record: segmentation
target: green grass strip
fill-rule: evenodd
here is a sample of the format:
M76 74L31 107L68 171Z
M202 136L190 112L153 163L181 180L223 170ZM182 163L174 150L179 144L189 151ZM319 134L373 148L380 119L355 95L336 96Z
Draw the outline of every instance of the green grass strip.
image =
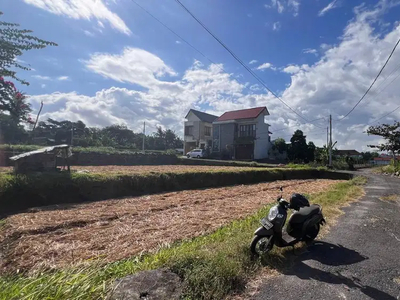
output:
M164 267L168 267L182 277L185 287L185 298L190 299L221 299L229 293L243 288L246 280L265 264L272 269L280 269L287 266L288 261L285 257L285 250L275 247L271 254L262 260L252 260L249 251L249 245L260 218L266 215L271 205L267 205L255 214L246 218L235 221L211 234L178 243L162 249L154 254L138 256L130 259L104 265L99 262L93 261L88 267L67 269L51 272L37 273L30 276L18 275L0 278L0 299L105 299L113 280L140 271ZM339 207L362 195L362 185L366 181L360 177L349 181L336 184L326 192L311 196L311 202L321 204L328 223L336 218L340 213Z

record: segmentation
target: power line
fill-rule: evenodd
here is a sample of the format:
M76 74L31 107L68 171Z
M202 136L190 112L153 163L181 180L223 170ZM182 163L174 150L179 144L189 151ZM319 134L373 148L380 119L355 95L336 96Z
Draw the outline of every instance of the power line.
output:
M317 132L318 133L322 133L326 134L326 130L325 132L326 129L323 130L325 131L321 131L321 129L317 129L319 130L314 130L306 132L303 132L303 134L307 136L309 133L313 133ZM281 136L277 135L276 138L280 138L291 137L294 135L292 134L287 134L289 135L285 135Z
M263 80L248 67L231 49L227 46L213 33L207 27L204 23L203 23L179 0L175 0L189 15L203 27L203 29L207 31L225 50L238 62L261 84L262 85L276 98L295 114L304 120L308 123L312 123L296 111L291 107L277 95L270 89L268 87ZM315 125L318 127L320 126Z
M379 72L370 86L364 94L354 106L345 116L337 120L338 121L340 121L347 117L359 104L365 97L371 89L381 74L384 69L391 58L395 50L400 42L400 38L395 45L385 63ZM177 1L179 0L175 0Z
M272 131L274 131L274 133L277 132L288 129L288 128L299 127L304 124L296 124L298 125L288 126L284 128L280 128ZM309 121L312 122L313 122L324 119L325 120L327 119L324 117L316 119Z
M400 108L400 106L399 106L390 112L377 119L372 122L366 125L370 125L377 122L382 119L388 116L396 111Z
M151 13L138 3L134 0L130 0L155 20L168 30L185 43L197 52L206 59L213 64L217 65L222 71L226 73L226 71L213 61L189 42L172 29Z

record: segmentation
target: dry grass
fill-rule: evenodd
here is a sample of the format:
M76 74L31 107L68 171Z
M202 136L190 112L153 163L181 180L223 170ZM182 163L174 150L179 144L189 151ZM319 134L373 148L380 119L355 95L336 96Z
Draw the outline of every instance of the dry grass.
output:
M71 170L82 171L88 171L91 173L125 174L127 173L131 174L154 173L168 173L207 172L230 171L235 171L248 170L252 168L246 167L224 166L201 166L193 165L195 166L187 165L160 165L126 166L115 166L109 165L107 166L73 166Z
M154 251L161 247L183 239L187 239L214 231L218 228L229 223L233 220L245 217L252 214L268 203L274 201L278 194L278 186L284 185L286 197L293 192L312 194L326 191L329 186L338 182L329 180L294 180L242 186L167 193L142 197L119 199L69 206L56 206L41 208L31 212L11 216L6 219L6 224L0 234L0 266L3 271L28 270L43 268L56 268L80 264L89 259L102 258L104 262L115 261L145 252Z
M379 198L380 200L390 202L395 202L399 200L400 198L400 196L395 194L391 195L386 195Z
M88 171L88 173L117 174L132 174L155 173L171 173L204 172L231 171L237 171L255 169L247 166L242 167L232 166L213 166L191 165L151 165L129 166L108 165L106 166L71 166L72 171L78 171L83 172ZM0 173L8 173L13 171L13 167L0 167ZM258 170L261 168L255 168Z

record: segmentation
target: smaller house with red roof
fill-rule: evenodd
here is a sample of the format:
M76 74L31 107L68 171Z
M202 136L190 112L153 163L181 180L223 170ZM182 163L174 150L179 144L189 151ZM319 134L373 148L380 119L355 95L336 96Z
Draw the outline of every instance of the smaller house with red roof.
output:
M269 124L265 122L265 118L269 113L266 107L257 107L253 108L226 112L213 121L212 144L212 151L214 155L224 157L231 159L246 160L256 160L268 158L268 151L272 146L270 138Z

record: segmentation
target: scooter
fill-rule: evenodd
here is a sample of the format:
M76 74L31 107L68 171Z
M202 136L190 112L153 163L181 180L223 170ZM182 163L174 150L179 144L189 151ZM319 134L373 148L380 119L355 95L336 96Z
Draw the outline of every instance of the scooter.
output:
M293 194L288 202L282 197L283 188L280 186L281 195L277 198L278 204L272 207L269 211L268 216L260 220L261 226L256 231L250 247L252 253L257 256L261 256L271 251L274 245L278 247L284 247L293 246L297 243L303 241L308 243L313 241L317 236L320 230L320 226L326 223L322 213L322 207L317 204L310 205L308 199L304 196L300 194ZM284 228L289 208L295 211L291 216L285 229Z

